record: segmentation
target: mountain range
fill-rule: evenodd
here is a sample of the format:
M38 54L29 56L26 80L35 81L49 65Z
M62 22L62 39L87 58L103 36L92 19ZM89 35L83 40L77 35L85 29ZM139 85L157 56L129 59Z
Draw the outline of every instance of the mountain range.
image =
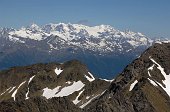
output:
M95 77L88 69L86 65L77 60L73 60L62 63L49 63L43 64L41 63L27 66L17 67L13 67L7 70L0 71L0 111L3 112L67 112L136 112L170 112L170 47L170 43L166 42L161 43L157 43L150 47L142 53L139 57L132 61L132 63L126 66L123 71L119 74L112 80L107 80Z
M151 39L141 33L129 31L130 30L122 31L118 30L109 25L89 26L79 24L63 23L54 24L50 23L43 26L39 26L35 24L25 27L19 29L9 28L0 28L0 69L6 69L10 67L17 66L22 66L29 65L37 63L56 62L60 62L60 63L71 60L76 59L86 64L90 70L95 76L112 79L114 76L122 71L124 67L136 58L145 50L154 43L160 41L155 39Z

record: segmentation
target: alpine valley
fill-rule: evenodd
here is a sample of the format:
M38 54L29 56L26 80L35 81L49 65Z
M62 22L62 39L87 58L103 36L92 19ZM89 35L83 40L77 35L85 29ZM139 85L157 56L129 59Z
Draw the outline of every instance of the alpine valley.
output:
M53 23L42 26L40 26L33 24L27 27L22 27L21 29L5 28L0 28L0 69L6 69L10 67L17 66L22 66L34 64L38 63L57 62L61 63L67 61L71 60L76 59L86 64L89 69L94 75L99 77L111 79L117 74L121 72L125 66L131 62L141 54L145 50L150 46L158 40L151 39L140 33L136 33L128 30L126 31L121 31L116 29L109 25L89 26L78 24L72 24L70 23L66 24L64 23L52 24Z
M0 112L170 112L170 47L170 43L166 42L157 43L150 47L145 51L137 58L130 64L126 66L122 72L116 76L114 80L107 80L95 77L88 69L84 64L77 60L73 60L62 63L57 63L35 64L27 66L13 67L9 69L0 71ZM22 41L19 38L18 41Z

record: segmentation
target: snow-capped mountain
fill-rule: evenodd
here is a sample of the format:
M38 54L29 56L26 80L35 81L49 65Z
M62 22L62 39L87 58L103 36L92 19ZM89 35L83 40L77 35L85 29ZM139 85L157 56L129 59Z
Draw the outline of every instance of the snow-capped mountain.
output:
M138 56L154 42L154 40L150 39L144 35L140 33L136 33L131 31L121 31L116 29L109 25L89 26L79 24L75 24L67 23L69 24L61 23L56 24L48 24L43 26L39 26L35 24L25 27L20 28L22 29L4 28L0 29L0 50L1 54L0 57L0 61L1 69L7 68L12 66L21 65L26 65L41 62L48 62L55 61L60 62L73 59L77 59L88 65L89 69L95 74L102 75L108 75L106 76L108 79L110 74L116 74L120 72L125 66ZM108 69L113 68L115 69Z
M144 35L140 33L137 33L129 31L124 31L124 32L117 30L112 27L108 25L93 26L93 27L83 25L75 24L70 24L60 23L58 24L48 24L44 26L40 27L38 25L34 24L31 25L27 27L24 27L18 30L13 30L8 32L9 36L8 34L9 39L15 41L15 42L24 43L26 44L28 39L35 41L39 41L48 40L47 43L51 49L51 50L56 49L56 50L63 49L58 47L59 46L65 45L70 46L79 47L85 50L95 51L102 53L108 53L112 52L119 51L123 54L123 51L129 52L135 48L143 46L148 46L151 44L151 40L150 40ZM52 39L50 38L53 37ZM105 54L100 54L103 55Z

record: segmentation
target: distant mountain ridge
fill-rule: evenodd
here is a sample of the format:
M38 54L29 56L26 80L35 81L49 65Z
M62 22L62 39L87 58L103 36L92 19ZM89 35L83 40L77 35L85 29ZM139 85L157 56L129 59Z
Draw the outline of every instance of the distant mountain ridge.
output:
M85 63L92 72L102 77L112 78L112 74L120 73L123 68L134 59L140 55L141 53L155 42L155 40L151 39L140 33L136 33L131 31L121 31L116 29L109 25L101 25L92 27L84 25L78 24L65 23L51 24L53 23L42 26L39 26L35 24L19 29L5 28L0 29L0 53L1 51L0 60L0 69L5 69L14 66L20 66L43 62L51 62L55 61L57 62L61 62L74 59L77 59Z
M150 44L152 40L148 38L144 35L140 33L137 33L129 31L125 31L125 32L117 30L112 27L108 25L104 25L96 26L92 27L79 24L73 24L67 23L69 24L62 23L58 23L60 24L48 24L44 26L40 27L38 25L34 24L31 25L27 27L21 27L23 28L17 30L15 29L8 29L5 31L2 30L4 29L1 29L1 35L3 33L2 32L7 32L8 38L9 40L21 43L23 43L27 44L27 39L39 41L52 39L48 36L53 36L51 37L58 36L54 38L53 37L53 41L48 41L48 43L51 49L60 49L54 44L58 44L58 40L59 41L61 45L65 44L83 48L85 50L98 51L102 53L112 52L116 50L120 51L125 50L127 52L131 51L129 49L127 50L123 44L127 44L127 42L130 46L135 48L143 45L145 46Z

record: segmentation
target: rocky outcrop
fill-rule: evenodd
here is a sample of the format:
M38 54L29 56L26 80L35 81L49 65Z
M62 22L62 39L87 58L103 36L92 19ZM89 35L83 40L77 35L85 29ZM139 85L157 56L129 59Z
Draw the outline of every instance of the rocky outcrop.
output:
M85 111L98 112L169 112L170 110L169 84L170 82L169 75L170 77L170 44L168 43L163 43L159 44L156 44L145 51L138 59L134 60L131 64L127 66L121 74L116 77L116 78L111 84L109 88L102 96L95 100L89 105L85 107Z
M86 66L80 62L76 60L71 60L73 61L68 61L62 64L58 63L38 64L28 66L20 67L14 67L8 70L2 71L0 73L0 102L2 102L5 106L9 104L13 106L10 108L18 108L16 107L20 105L20 103L24 105L24 106L31 102L36 104L35 105L39 104L39 102L34 102L34 98L38 99L38 101L43 102L43 104L44 105L49 104L50 107L52 105L49 103L44 103L49 100L49 102L54 101L51 99L59 98L63 101L65 99L61 99L64 97L66 98L68 103L76 105L77 108L81 108L84 107L84 104L88 104L94 97L98 96L104 91L108 88L111 82L102 79L98 79L93 76L88 70ZM60 100L58 100L59 103L53 105L58 105L60 104ZM62 103L61 107L65 105L63 104ZM65 106L68 107L67 103ZM38 108L40 107L36 107L34 108ZM2 109L3 105L1 108Z
M13 101L4 101L0 103L0 111L3 112L80 112L80 109L77 107L71 102L68 99L64 98L53 98L48 100L44 98L40 97L36 97L23 101L25 100L15 102Z

